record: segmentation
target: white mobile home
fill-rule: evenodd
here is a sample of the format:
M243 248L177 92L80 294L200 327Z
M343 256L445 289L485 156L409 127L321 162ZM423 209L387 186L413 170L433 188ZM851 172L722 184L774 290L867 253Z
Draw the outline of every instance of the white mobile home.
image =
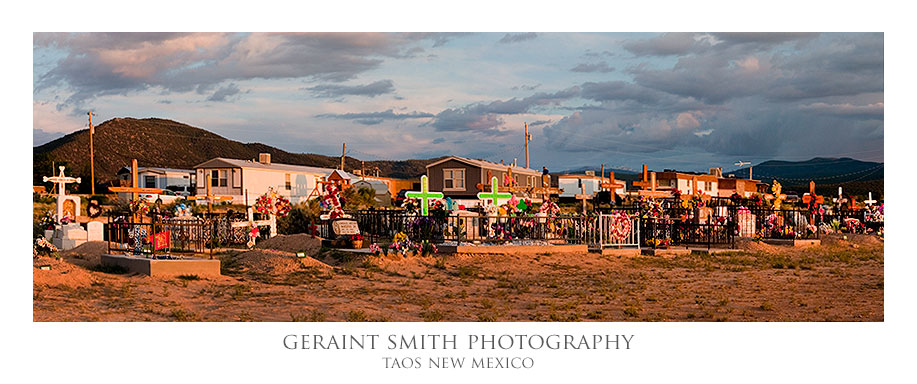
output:
M210 175L211 194L232 197L232 204L246 204L246 197L249 205L253 204L259 196L265 193L271 188L294 204L307 200L319 180L331 174L335 169L271 163L269 154L261 154L258 161L221 158L215 158L194 167L197 181L197 196L207 195L206 177Z
M179 187L193 187L195 170L151 167L138 167L138 187L145 188L156 188L165 189L170 186ZM132 172L131 167L127 166L120 169L117 173L122 185L126 186L130 186L131 182Z

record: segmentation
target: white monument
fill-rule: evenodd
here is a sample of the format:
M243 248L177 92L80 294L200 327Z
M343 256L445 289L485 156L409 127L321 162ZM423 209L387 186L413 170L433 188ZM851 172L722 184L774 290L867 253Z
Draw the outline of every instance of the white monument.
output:
M43 177L43 182L53 182L58 184L57 205L57 213L56 218L57 228L54 232L52 243L61 250L66 250L71 249L87 241L88 237L88 233L78 224L74 222L80 213L80 201L79 197L66 195L65 187L67 183L81 183L81 178L68 177L64 175L65 166L60 166L60 175L51 177ZM70 218L69 224L62 224L63 218Z
M96 221L91 221L86 224L87 230L87 241L104 241L104 235L103 230L104 226L102 222Z

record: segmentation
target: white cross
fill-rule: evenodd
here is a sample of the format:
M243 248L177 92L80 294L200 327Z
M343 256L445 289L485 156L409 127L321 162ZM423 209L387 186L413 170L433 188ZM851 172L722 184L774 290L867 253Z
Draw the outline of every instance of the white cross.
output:
M864 203L871 206L871 205L876 203L878 202L874 200L873 201L872 196L870 191L868 194L868 199L864 201Z
M60 224L63 212L63 199L66 195L65 187L67 183L81 183L81 178L77 177L78 178L69 177L64 175L64 165L59 167L60 172L59 176L53 176L51 177L43 176L43 182L52 182L58 184L57 205L57 223Z

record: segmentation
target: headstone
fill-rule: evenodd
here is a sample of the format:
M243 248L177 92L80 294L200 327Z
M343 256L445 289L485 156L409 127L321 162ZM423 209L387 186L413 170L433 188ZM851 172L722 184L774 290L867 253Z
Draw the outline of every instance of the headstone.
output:
M453 233L448 233L447 238L451 240L459 240L459 235L464 231L464 235L460 236L462 241L468 241L477 237L481 221L479 213L463 210L452 211L451 216L455 216L462 219L451 221L451 222L456 224L454 228L452 228ZM457 229L458 233L455 232Z
M749 211L740 211L737 216L737 221L739 228L739 236L744 237L754 237L756 232L756 216Z
M361 234L356 220L336 220L332 222L332 227L333 231L336 236L353 235Z
M104 241L104 232L103 230L104 226L102 222L95 221L91 221L86 224L87 228L87 241Z
M71 223L60 226L60 229L56 230L52 243L60 250L68 250L76 247L86 242L89 234L78 223Z

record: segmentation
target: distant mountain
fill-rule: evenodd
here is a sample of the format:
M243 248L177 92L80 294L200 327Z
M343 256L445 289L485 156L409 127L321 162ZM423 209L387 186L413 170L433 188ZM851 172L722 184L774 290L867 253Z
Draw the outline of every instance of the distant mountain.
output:
M879 180L884 179L884 163L869 162L848 158L814 158L809 160L797 162L771 160L753 166L752 175L755 179L770 182L775 179L782 184L808 183L811 179L817 183L832 184L845 182ZM749 167L723 173L732 174L740 178L747 178L749 174Z
M847 158L818 158L797 162L771 160L752 166L752 175L754 179L769 183L775 180L781 183L785 191L794 191L800 194L808 192L809 181L814 181L816 185L816 193L831 196L836 196L838 186L844 187L844 194L865 195L869 192L873 192L875 198L883 193L884 185L884 163L870 162ZM733 174L739 178L747 178L749 174L748 167L723 173L724 175Z
M170 120L154 118L141 119L129 118L115 118L98 125L95 129L93 140L96 182L100 184L116 179L116 173L121 167L131 165L131 158L136 158L141 166L189 169L198 164L216 157L240 159L258 159L259 153L270 153L273 162L289 164L333 168L339 167L341 158L314 154L292 153L260 143L243 143L225 138L203 129ZM41 185L41 177L50 175L52 161L68 166L67 174L89 179L89 129L84 129L33 148L33 176L35 185ZM380 176L403 178L415 177L425 173L425 165L438 159L423 160L381 161L365 161L365 168L368 172L378 167ZM347 170L360 169L360 160L346 156L345 163ZM80 190L88 190L90 184L83 182Z

